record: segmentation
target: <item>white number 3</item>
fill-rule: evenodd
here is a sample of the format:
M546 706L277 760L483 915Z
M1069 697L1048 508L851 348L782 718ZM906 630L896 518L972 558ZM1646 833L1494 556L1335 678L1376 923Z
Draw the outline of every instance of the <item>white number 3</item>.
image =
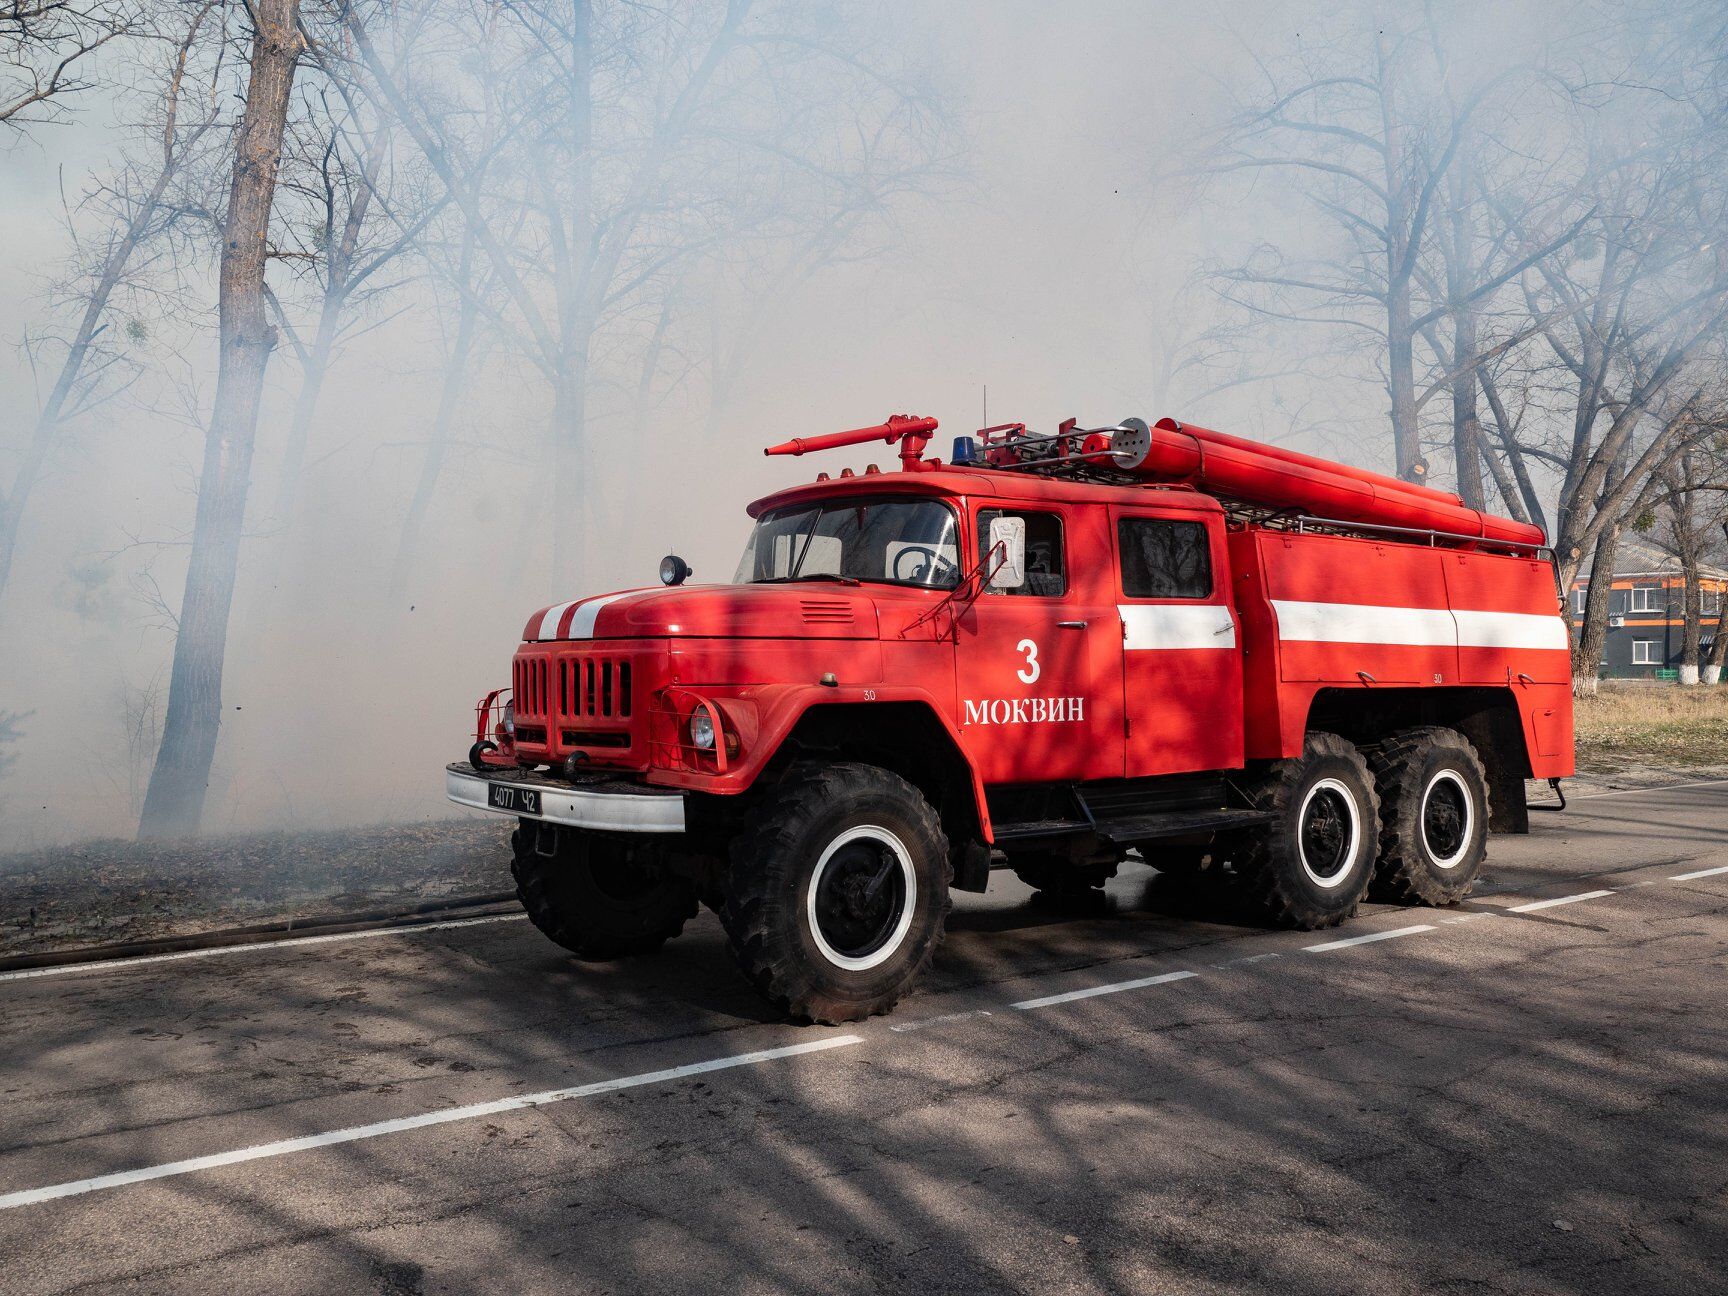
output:
M1029 639L1023 639L1016 646L1016 650L1026 655L1025 667L1016 672L1018 678L1028 685L1037 681L1041 673L1041 667L1037 657L1038 649L1036 643Z

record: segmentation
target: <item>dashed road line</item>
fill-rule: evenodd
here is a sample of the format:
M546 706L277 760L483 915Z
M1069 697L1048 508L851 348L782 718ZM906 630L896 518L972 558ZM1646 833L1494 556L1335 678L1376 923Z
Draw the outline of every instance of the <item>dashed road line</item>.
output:
M961 1011L889 1025L888 1029L896 1034L917 1031L933 1026L949 1024L981 1017L989 1017L994 1014L989 1009L975 1009Z
M1670 784L1618 789L1604 792L1577 794L1568 799L1574 801L1682 789L1687 788L1717 786L1728 784L1728 779L1711 779Z
M447 1109L242 1148L224 1152L0 1195L0 1211L67 1197L438 1125L473 1119L863 1043L863 1036L851 1034L714 1059L582 1085ZM522 918L526 915L497 915L410 927L297 938L251 946L192 951L143 958L120 964L98 963L4 974L5 979L207 956L242 949L334 942L409 932L440 930ZM1019 1001L1010 1005L1017 1010L1031 1010L1196 978L1201 974L1186 969ZM1434 924L1417 924L1301 947L1308 953L1335 951L1438 930ZM1527 913L1616 895L1616 890L1602 889L1532 901L1494 913ZM892 1031L913 1031L931 1025L993 1014L980 1008L888 1027ZM1689 881L1728 873L1728 865L1671 876L1668 881ZM1275 950L1212 965L1221 968L1279 958ZM1494 914L1483 911L1439 920L1451 924Z
M399 936L454 929L492 923L524 920L528 915L522 913L495 915L333 934L286 938L277 940L190 950L125 959L104 960L29 969L0 973L0 982L101 971L118 972L149 964L222 956L254 951L352 941L385 936Z
M479 1118L790 1057L862 1043L861 1036L848 1035L736 1055L582 1085L423 1113L418 1115L252 1146L220 1153L0 1195L0 1210L127 1185L334 1145L350 1143L419 1128Z
M1316 953L1330 951L1398 938L1435 930L1435 926L1431 924L1419 924L1347 938L1304 947L1305 952Z
M1728 874L1728 866L1720 866L1677 875L1674 875L1667 879L1673 881L1690 881L1719 875Z
M1210 965L1215 968L1220 969L1253 964L1282 957L1281 952L1272 951L1249 955Z
M131 958L0 972L0 982L107 971L122 971L147 965L256 951L308 946L453 929L484 924L525 920L526 914L504 914L364 931L300 937ZM1711 779L1573 795L1572 801L1692 788L1728 785L1728 779ZM1728 872L1728 866L1669 877L1670 881L1691 881ZM1573 899L1515 908L1508 912L1524 912ZM1574 899L1596 898L1599 892ZM1323 950L1331 945L1308 947ZM1633 883L1628 886L1650 885L1646 883ZM1462 917L1445 921L1465 921Z
M1603 889L1566 896L1535 901L1520 905L1508 907L1507 912L1516 913L1526 913L1574 903L1612 896L1615 891Z
M1012 1003L1011 1007L1021 1010L1029 1010L1152 986L1197 977L1198 973L1186 969L1160 975L1109 984Z

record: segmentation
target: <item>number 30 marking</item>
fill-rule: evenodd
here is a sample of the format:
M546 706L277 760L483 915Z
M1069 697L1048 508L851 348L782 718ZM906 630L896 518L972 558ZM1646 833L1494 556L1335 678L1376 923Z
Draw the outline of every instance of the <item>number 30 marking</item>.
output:
M1016 646L1016 650L1026 655L1025 667L1015 673L1022 683L1031 684L1037 681L1041 673L1041 666L1038 660L1038 648L1036 643L1029 639L1023 639Z

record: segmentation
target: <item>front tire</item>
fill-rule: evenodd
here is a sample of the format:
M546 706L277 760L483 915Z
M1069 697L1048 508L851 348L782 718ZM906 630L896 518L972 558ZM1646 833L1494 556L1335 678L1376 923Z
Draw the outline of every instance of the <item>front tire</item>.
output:
M802 1021L833 1025L889 1011L924 974L942 937L949 905L949 851L937 814L915 787L885 769L859 764L798 765L754 807L732 844L728 878L719 912L734 959L757 990L787 1014Z
M1379 860L1373 890L1376 897L1398 903L1446 906L1465 898L1485 862L1488 825L1487 781L1484 768L1472 744L1458 731L1444 727L1422 727L1398 732L1375 749L1371 761L1382 806Z
M1259 781L1252 794L1253 808L1269 811L1273 817L1263 829L1245 833L1233 861L1244 890L1277 924L1309 931L1334 926L1355 913L1373 875L1378 835L1379 800L1367 762L1355 746L1335 734L1311 733L1300 757L1276 762Z
M656 845L606 837L524 820L512 837L512 869L519 899L532 922L543 934L581 959L598 961L651 952L679 933L698 908L693 884L664 870L664 854Z

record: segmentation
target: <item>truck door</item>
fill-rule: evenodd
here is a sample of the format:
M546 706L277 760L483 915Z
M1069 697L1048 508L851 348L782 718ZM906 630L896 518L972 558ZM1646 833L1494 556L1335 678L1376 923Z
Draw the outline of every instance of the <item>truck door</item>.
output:
M1103 537L1075 536L1074 527L1099 526L1098 509L1066 511L1053 507L1034 509L982 507L974 512L974 544L982 561L992 519L1006 515L1024 519L1027 537L1027 581L1019 590L983 592L961 619L956 669L962 738L985 783L1023 783L1120 777L1122 764L1119 621L1097 569L1078 570L1072 555L1098 551Z
M1216 515L1112 508L1123 653L1124 713L1126 728L1126 773L1129 777L1240 767L1243 757L1242 675L1238 628L1231 601L1222 519Z

